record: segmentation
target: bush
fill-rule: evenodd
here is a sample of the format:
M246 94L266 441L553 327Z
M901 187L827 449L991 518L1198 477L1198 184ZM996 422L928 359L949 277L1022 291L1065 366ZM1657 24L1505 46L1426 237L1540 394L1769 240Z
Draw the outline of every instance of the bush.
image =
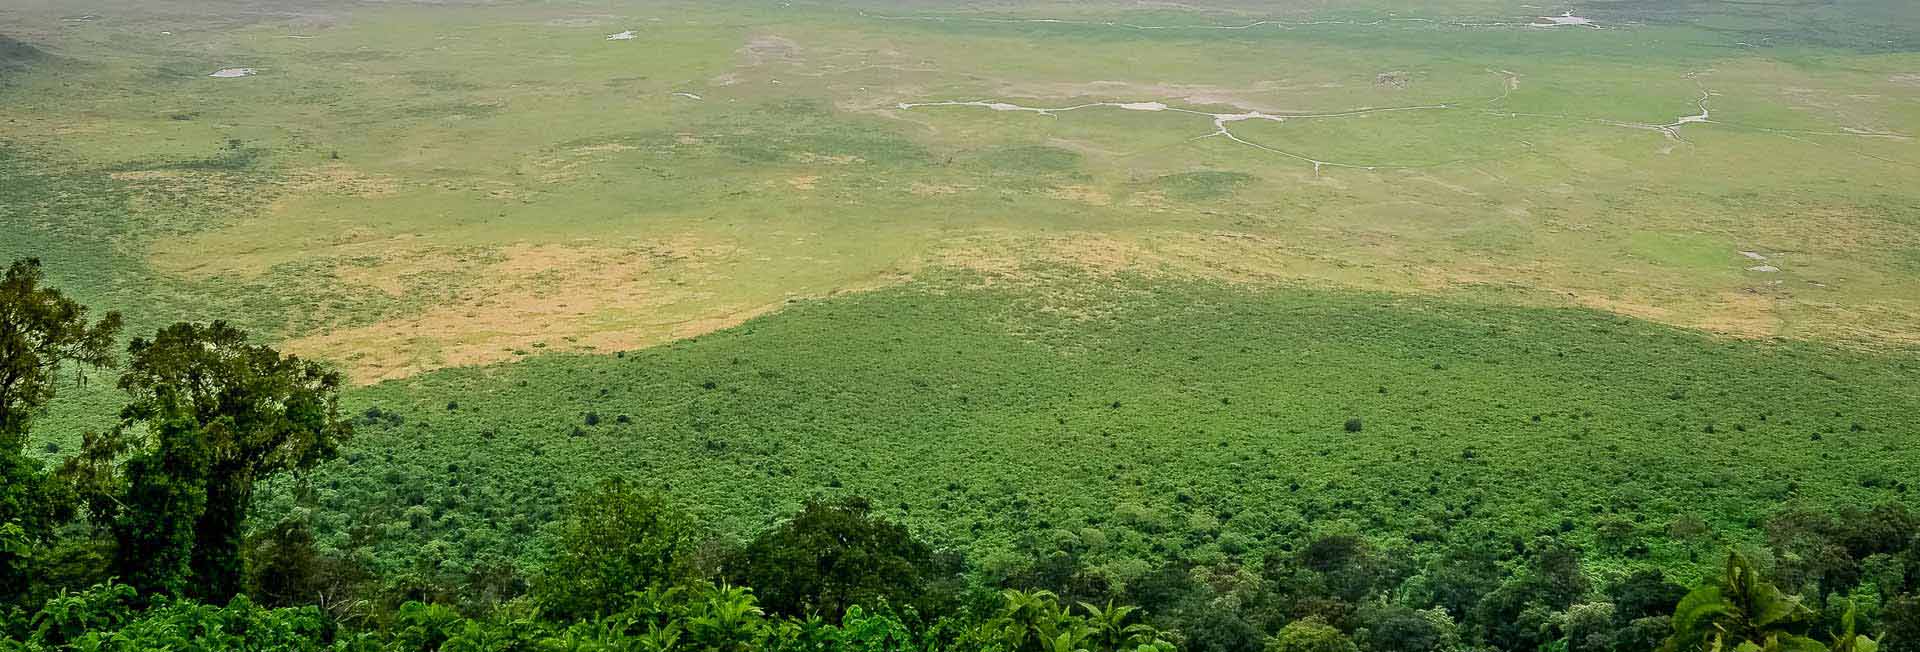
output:
M1259 629L1231 610L1219 608L1206 608L1193 621L1186 624L1183 628L1187 634L1187 639L1180 649L1184 652L1260 652L1264 647L1264 636Z
M37 614L30 619L28 644L52 647L62 646L91 632L116 630L133 619L136 596L134 588L121 584L102 584L77 593L64 593L48 601Z
M1606 593L1615 609L1616 628L1624 628L1631 622L1645 618L1672 615L1676 604L1688 593L1686 588L1667 579L1662 571L1655 569L1644 569L1635 572L1609 588Z
M690 557L697 530L685 515L669 506L664 499L616 478L576 495L558 527L559 534L551 555L532 585L535 601L544 611L567 619L610 614L624 605L628 592L678 585L693 579Z
M1614 626L1615 616L1615 606L1609 603L1589 603L1571 606L1564 616L1563 627L1566 637L1566 652L1609 652L1618 636Z
M762 534L726 564L726 576L756 588L764 606L773 613L791 616L817 614L835 620L850 606L906 605L922 603L933 565L933 550L911 536L905 527L873 517L870 504L863 498L849 498L837 503L809 502L794 519Z
M1630 650L1657 650L1673 632L1672 620L1670 616L1656 616L1633 620L1615 632L1614 649L1623 651Z
M1289 623L1265 646L1266 652L1357 652L1357 645L1340 631L1316 617L1310 617Z
M1920 652L1920 595L1904 595L1892 599L1883 607L1882 618L1884 633L1882 652Z
M330 637L331 627L319 609L312 607L281 609L266 609L253 604L244 595L235 598L225 607L188 603L168 605L151 610L116 634L106 649L130 652L169 649L206 650L272 650L290 652L316 652L352 649L346 646L334 647L323 643Z
M1344 427L1345 431L1349 433L1358 433L1362 431L1363 427L1363 423L1361 419L1356 417L1357 418L1350 418L1345 422Z
M1441 608L1426 613L1402 605L1369 605L1362 608L1358 619L1366 634L1364 646L1369 652L1433 652L1447 648L1457 641L1457 629Z

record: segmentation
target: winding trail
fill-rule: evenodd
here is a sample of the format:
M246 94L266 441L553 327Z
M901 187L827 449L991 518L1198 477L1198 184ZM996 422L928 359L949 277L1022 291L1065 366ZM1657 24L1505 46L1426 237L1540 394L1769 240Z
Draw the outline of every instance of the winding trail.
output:
M1265 19L1243 23L1151 25L1125 22L1052 18L1002 18L978 16L880 14L862 10L857 13L867 19L893 21L963 22L1006 24L1049 24L1116 28L1140 31L1183 30L1243 31L1266 27L1285 30L1319 26L1377 27L1398 23L1414 23L1461 28L1559 28L1618 29L1622 26L1603 25L1569 11L1557 16L1540 16L1532 22L1494 21L1484 22L1393 16L1371 20L1342 20L1288 21ZM1142 111L1164 111L1207 117L1213 121L1214 131L1194 139L1221 137L1243 145L1312 164L1317 175L1324 166L1363 169L1408 169L1441 165L1371 165L1323 160L1253 142L1233 132L1228 124L1249 120L1283 121L1290 119L1332 118L1385 111L1444 110L1459 108L1454 104L1363 109L1327 114L1216 113L1173 107L1158 101L1102 102L1055 108L1030 107L999 101L976 100L898 104L901 110L928 107L976 107L1009 112L1029 112L1054 118L1061 112L1103 107ZM1680 134L1683 127L1694 124L1713 124L1773 135L1816 146L1827 147L1807 136L1855 137L1912 141L1912 134L1844 128L1837 131L1778 129L1714 121L1710 103L1718 94L1697 80L1698 72L1686 74L1701 90L1695 104L1699 112L1659 124L1601 117L1514 112L1493 108L1505 102L1519 86L1521 74L1506 70L1488 70L1503 77L1502 94L1485 101L1480 113L1502 117L1570 121L1658 132L1674 144L1693 145ZM1920 163L1907 162L1844 147L1844 151L1873 160L1919 168ZM1670 145L1661 152L1670 152L1674 145Z
M1687 78L1694 81L1701 93L1695 104L1699 112L1693 115L1681 116L1670 122L1661 124L1596 117L1556 114L1530 113L1488 108L1482 109L1481 113L1498 117L1522 117L1553 120L1585 122L1602 125L1658 132L1672 141L1691 144L1680 135L1679 129L1689 124L1720 124L1711 119L1710 100L1718 94L1700 83L1696 77L1697 73L1688 73ZM1508 92L1488 103L1493 105L1505 100L1518 85L1518 74L1507 71L1497 71L1507 78Z
M1668 139L1679 142L1686 142L1679 134L1678 130L1683 126L1689 124L1706 124L1711 123L1711 111L1708 104L1715 93L1700 82L1697 78L1698 73L1688 73L1687 78L1695 83L1701 94L1696 103L1699 113L1694 115L1678 117L1672 122L1664 124L1647 126L1664 134Z
M860 10L857 14L867 19L891 21L967 22L1005 24L1048 24L1115 28L1141 31L1188 30L1241 31L1260 28L1291 29L1320 26L1378 27L1398 23L1415 23L1458 28L1545 28L1576 27L1601 30L1627 27L1601 24L1568 11L1558 16L1540 16L1532 22L1494 21L1485 22L1392 16L1371 20L1340 20L1290 21L1263 19L1243 23L1150 25L1115 21L939 15L889 15ZM1127 110L1183 113L1210 118L1215 130L1192 140L1219 137L1250 147L1312 164L1317 176L1324 166L1371 170L1425 168L1472 160L1466 159L1427 165L1371 165L1323 160L1247 140L1228 127L1231 123L1252 120L1285 121L1291 119L1333 118L1388 111L1447 110L1458 108L1456 104L1361 109L1325 114L1216 113L1173 107L1158 101L1102 102L1055 108L1030 107L999 101L977 100L897 104L901 111L924 107L976 107L1008 112L1029 112L1054 118L1061 112L1103 107ZM1660 151L1667 154L1677 145L1693 145L1680 134L1683 127L1694 124L1713 124L1777 136L1821 148L1832 146L1812 140L1809 136L1870 138L1912 141L1914 136L1902 133L1845 128L1835 131L1779 129L1714 121L1710 103L1718 94L1698 80L1699 71L1685 75L1701 90L1695 104L1699 112L1659 124L1601 117L1516 112L1498 109L1519 87L1521 74L1506 70L1488 70L1503 77L1501 94L1484 102L1478 112L1492 116L1577 122L1658 132L1672 143ZM1920 164L1844 147L1837 148L1855 155L1891 164L1920 168ZM1532 143L1519 141L1531 150Z
M1121 28L1142 31L1177 30L1209 30L1236 31L1267 27L1288 30L1305 27L1326 26L1349 26L1374 27L1400 23L1414 23L1463 28L1537 28L1582 27L1592 29L1611 29L1587 19L1573 16L1570 12L1558 17L1540 17L1534 22L1491 21L1487 22L1472 22L1413 17L1389 17L1366 21L1344 20L1327 20L1294 22L1266 19L1240 24L1217 24L1147 25L1115 21L1102 21L1047 18L999 18L972 16L900 15L876 14L862 10L857 13L864 18L895 21L966 22L1005 24L1048 24Z
M1248 121L1286 122L1290 120L1327 119L1359 116L1380 113L1454 109L1454 104L1442 104L1376 108L1371 107L1328 113L1289 113L1275 114L1253 111L1234 113L1216 113L1170 106L1159 101L1088 103L1057 108L1031 107L996 101L972 100L896 104L896 108L904 111L927 107L973 107L1005 112L1027 112L1055 118L1059 113L1096 108L1113 108L1132 111L1177 113L1209 118L1215 131L1190 139L1195 140L1216 137L1222 137L1239 144L1312 164L1317 177L1323 167L1332 167L1371 170L1386 169L1411 169L1436 166L1440 164L1417 165L1363 164L1323 160L1249 141L1234 133L1228 125Z
M1160 101L1096 102L1059 107L1033 107L995 100L971 100L910 103L905 101L895 106L902 111L939 107L983 108L1000 112L1025 112L1053 118L1061 113L1098 108L1108 108L1132 111L1176 113L1208 118L1214 131L1189 139L1223 138L1235 143L1312 165L1316 176L1327 167L1375 171L1431 168L1474 160L1466 158L1421 165L1347 162L1323 159L1251 141L1234 132L1230 124L1249 121L1285 122L1290 120L1333 119L1382 113L1416 111L1447 111L1462 108L1458 103L1363 108L1325 113L1266 113L1259 111L1218 113L1172 106ZM1700 94L1695 103L1697 114L1680 116L1667 123L1654 123L1575 115L1526 113L1494 108L1479 108L1476 112L1490 116L1579 122L1657 132L1675 144L1693 145L1680 134L1683 127L1696 124L1712 124L1770 134L1818 147L1830 147L1806 136L1872 138L1911 141L1913 136L1899 133L1848 129L1827 132L1768 128L1714 121L1710 104L1719 94L1698 78L1707 72L1688 72L1685 77L1696 85ZM1502 94L1485 101L1485 105L1501 105L1519 87L1521 74L1506 70L1487 70L1501 77ZM1918 164L1848 148L1839 148L1854 155L1885 163L1918 168ZM1520 140L1520 144L1531 150L1533 144ZM1672 144L1660 152L1671 153Z
M1689 124L1712 124L1710 109L1707 104L1714 95L1712 91L1703 89L1701 97L1697 100L1696 104L1699 109L1699 114L1679 117L1671 122L1663 124L1657 124L1611 121L1607 122L1616 126L1656 131L1661 133L1671 141L1688 143L1679 133L1680 128Z
M1494 70L1490 69L1486 72L1503 76L1502 93L1498 96L1487 101L1489 105L1501 103L1510 98L1513 92L1519 89L1521 74L1506 70Z

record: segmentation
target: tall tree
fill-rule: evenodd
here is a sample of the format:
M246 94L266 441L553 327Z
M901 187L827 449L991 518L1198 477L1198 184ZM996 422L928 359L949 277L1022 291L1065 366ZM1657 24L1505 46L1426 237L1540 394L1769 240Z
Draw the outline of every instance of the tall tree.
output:
M26 588L24 555L51 534L54 527L71 517L72 502L63 488L42 471L41 464L24 452L31 421L54 398L61 371L111 366L114 362L113 345L123 323L116 312L90 322L87 308L53 288L43 286L44 273L38 260L28 259L13 262L0 280L0 527L10 527L12 545L0 546L0 604L16 598Z
M114 363L113 347L123 323L119 313L109 312L96 321L88 322L87 308L53 288L41 286L45 276L39 260L27 259L13 262L0 280L0 449L17 452L24 444L30 421L54 397L59 372L66 367L108 367Z
M133 398L123 411L118 436L90 442L89 458L108 459L129 451L121 532L149 545L178 546L186 540L176 531L157 533L139 523L192 524L187 593L206 600L223 601L237 593L242 582L241 532L256 483L278 474L303 471L332 456L352 431L337 409L342 376L319 365L249 342L246 332L219 321L209 324L180 323L162 329L151 339L136 339L130 344L128 366L118 385ZM136 547L122 552L123 573L152 559L174 558Z

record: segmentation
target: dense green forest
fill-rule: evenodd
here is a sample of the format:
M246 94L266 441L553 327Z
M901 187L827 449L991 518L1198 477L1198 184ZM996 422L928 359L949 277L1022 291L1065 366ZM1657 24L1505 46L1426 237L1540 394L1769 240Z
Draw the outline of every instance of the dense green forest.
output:
M1007 652L1639 650L1920 650L1920 516L1909 508L1899 442L1914 381L1903 364L1809 348L1701 347L1698 336L1593 314L1535 311L1518 320L1470 307L1316 295L1248 302L1229 288L1108 283L1112 296L1079 298L1105 314L1029 311L969 278L936 292L823 300L721 335L626 355L538 359L507 367L450 371L355 391L326 366L282 354L223 322L173 324L142 335L48 287L37 260L8 268L0 304L0 650L999 650ZM108 376L124 401L113 414L50 416L61 392L100 397ZM742 346L761 338L883 353L885 357L810 355L804 346L756 358ZM1264 324L1265 337L1196 337L1179 325L1198 318L1236 334ZM902 310L925 331L902 335L865 313ZM98 423L65 449L35 428ZM1569 455L1595 467L1584 483L1527 469L1568 467ZM649 467L621 467L614 446L650 446ZM780 488L797 502L740 505ZM1385 308L1416 316L1393 321L1363 318ZM1124 362L1160 381L1104 371ZM784 449L782 428L816 445ZM1004 478L941 472L1005 468Z

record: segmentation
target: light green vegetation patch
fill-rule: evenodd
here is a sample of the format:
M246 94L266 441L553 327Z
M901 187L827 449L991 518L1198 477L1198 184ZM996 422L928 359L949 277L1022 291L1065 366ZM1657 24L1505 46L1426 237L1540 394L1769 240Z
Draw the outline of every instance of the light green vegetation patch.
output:
M1692 234L1652 233L1634 234L1631 243L1630 255L1641 257L1654 264L1662 266L1699 269L1707 273L1714 273L1724 268L1728 250L1733 248L1729 242L1711 237Z
M1256 178L1244 173L1216 171L1197 171L1160 176L1149 185L1164 192L1169 199L1181 201L1199 201L1219 199L1229 196L1242 186L1255 182Z

